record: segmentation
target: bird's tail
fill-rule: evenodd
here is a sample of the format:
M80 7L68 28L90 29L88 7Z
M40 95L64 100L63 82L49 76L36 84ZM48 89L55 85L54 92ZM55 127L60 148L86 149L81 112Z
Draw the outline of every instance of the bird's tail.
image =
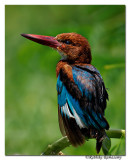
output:
M104 134L103 136L99 137L96 138L96 149L97 153L99 153L102 146L103 138L104 140L105 136Z
M97 153L99 153L102 146L102 143L105 137L107 136L104 129L100 130L100 131L93 129L91 129L90 132L90 137L95 138L96 138L96 149Z

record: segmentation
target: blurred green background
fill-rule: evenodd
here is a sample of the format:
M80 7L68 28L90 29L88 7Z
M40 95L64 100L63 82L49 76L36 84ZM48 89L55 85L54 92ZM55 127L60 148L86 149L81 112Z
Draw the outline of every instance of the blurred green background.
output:
M42 35L55 36L60 33L72 32L76 32L84 36L89 40L91 47L93 60L92 63L100 72L108 89L109 96L109 100L105 115L110 125L110 128L117 129L125 129L125 6L117 5L74 5L70 6L66 5L52 5L48 6L44 5L39 6L37 5L32 6L26 5L5 5L5 59L6 63L5 70L6 77L5 78L6 83L5 90L5 112L6 110L5 119L6 117L5 126L5 155L12 155L16 154L25 155L40 155L48 145L60 138L61 138L58 122L56 82L56 75L55 70L57 62L61 59L56 51L48 47L30 41L20 36L21 33L36 34ZM64 154L69 155L96 155L95 140L90 140L82 146L77 148L69 147L63 150ZM111 155L125 155L125 140L112 139ZM104 154L101 150L100 155Z

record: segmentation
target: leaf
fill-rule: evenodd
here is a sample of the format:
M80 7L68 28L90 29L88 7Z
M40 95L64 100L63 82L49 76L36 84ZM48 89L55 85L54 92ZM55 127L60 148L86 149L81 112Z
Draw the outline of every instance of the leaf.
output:
M124 146L125 148L125 138L123 136L120 140L119 144L117 145L117 149L115 154L118 155L124 154L126 153L122 152L124 148L125 151Z
M111 147L111 142L110 138L106 136L103 141L102 144L102 148L104 155L107 155Z
M113 146L109 152L108 154L111 155L125 155L125 140L123 136L121 139L120 137L119 143Z
M111 154L117 149L118 145L114 145L116 146L113 146L109 152L109 155L113 155L115 154Z

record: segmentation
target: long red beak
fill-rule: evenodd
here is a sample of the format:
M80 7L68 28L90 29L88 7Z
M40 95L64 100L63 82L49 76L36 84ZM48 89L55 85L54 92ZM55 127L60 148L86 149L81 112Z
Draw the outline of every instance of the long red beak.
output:
M46 36L41 35L27 34L21 34L22 36L33 41L43 45L49 46L56 49L56 48L60 46L60 43L54 38L56 37Z

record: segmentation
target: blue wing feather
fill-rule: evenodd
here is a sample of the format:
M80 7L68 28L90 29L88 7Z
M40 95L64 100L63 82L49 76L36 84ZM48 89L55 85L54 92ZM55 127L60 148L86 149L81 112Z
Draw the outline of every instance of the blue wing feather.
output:
M66 117L66 114L68 118L73 116L73 117L78 120L76 121L78 125L82 123L84 125L81 127L85 127L87 128L92 127L98 129L98 130L102 128L108 128L108 124L104 117L103 118L104 110L102 109L106 108L104 106L101 108L102 105L106 105L104 104L102 104L101 100L104 92L102 93L98 93L100 89L101 91L104 89L102 83L103 82L100 74L93 66L85 66L81 68L80 66L73 66L72 68L72 72L75 85L77 85L82 95L82 98L80 99L76 99L76 96L72 95L68 88L67 89L65 83L62 82L60 77L61 75L59 74L57 82L58 99L58 103L61 113L62 117L64 114ZM104 101L106 102L107 97L108 96L104 97ZM96 77L91 73L96 73L96 76L98 77ZM99 84L99 85L97 84L98 82ZM79 122L80 120L81 122L81 123ZM101 103L101 107L100 105Z
M61 80L60 79L60 74L58 77L57 83L58 99L58 104L60 108L62 108L64 106L65 106L65 105L67 102L71 113L74 115L74 108L78 114L81 118L83 122L87 125L86 121L83 115L83 112L80 107L79 104L78 100L74 99L67 90L65 86ZM61 114L63 115L65 113L63 113L62 109L61 110Z

